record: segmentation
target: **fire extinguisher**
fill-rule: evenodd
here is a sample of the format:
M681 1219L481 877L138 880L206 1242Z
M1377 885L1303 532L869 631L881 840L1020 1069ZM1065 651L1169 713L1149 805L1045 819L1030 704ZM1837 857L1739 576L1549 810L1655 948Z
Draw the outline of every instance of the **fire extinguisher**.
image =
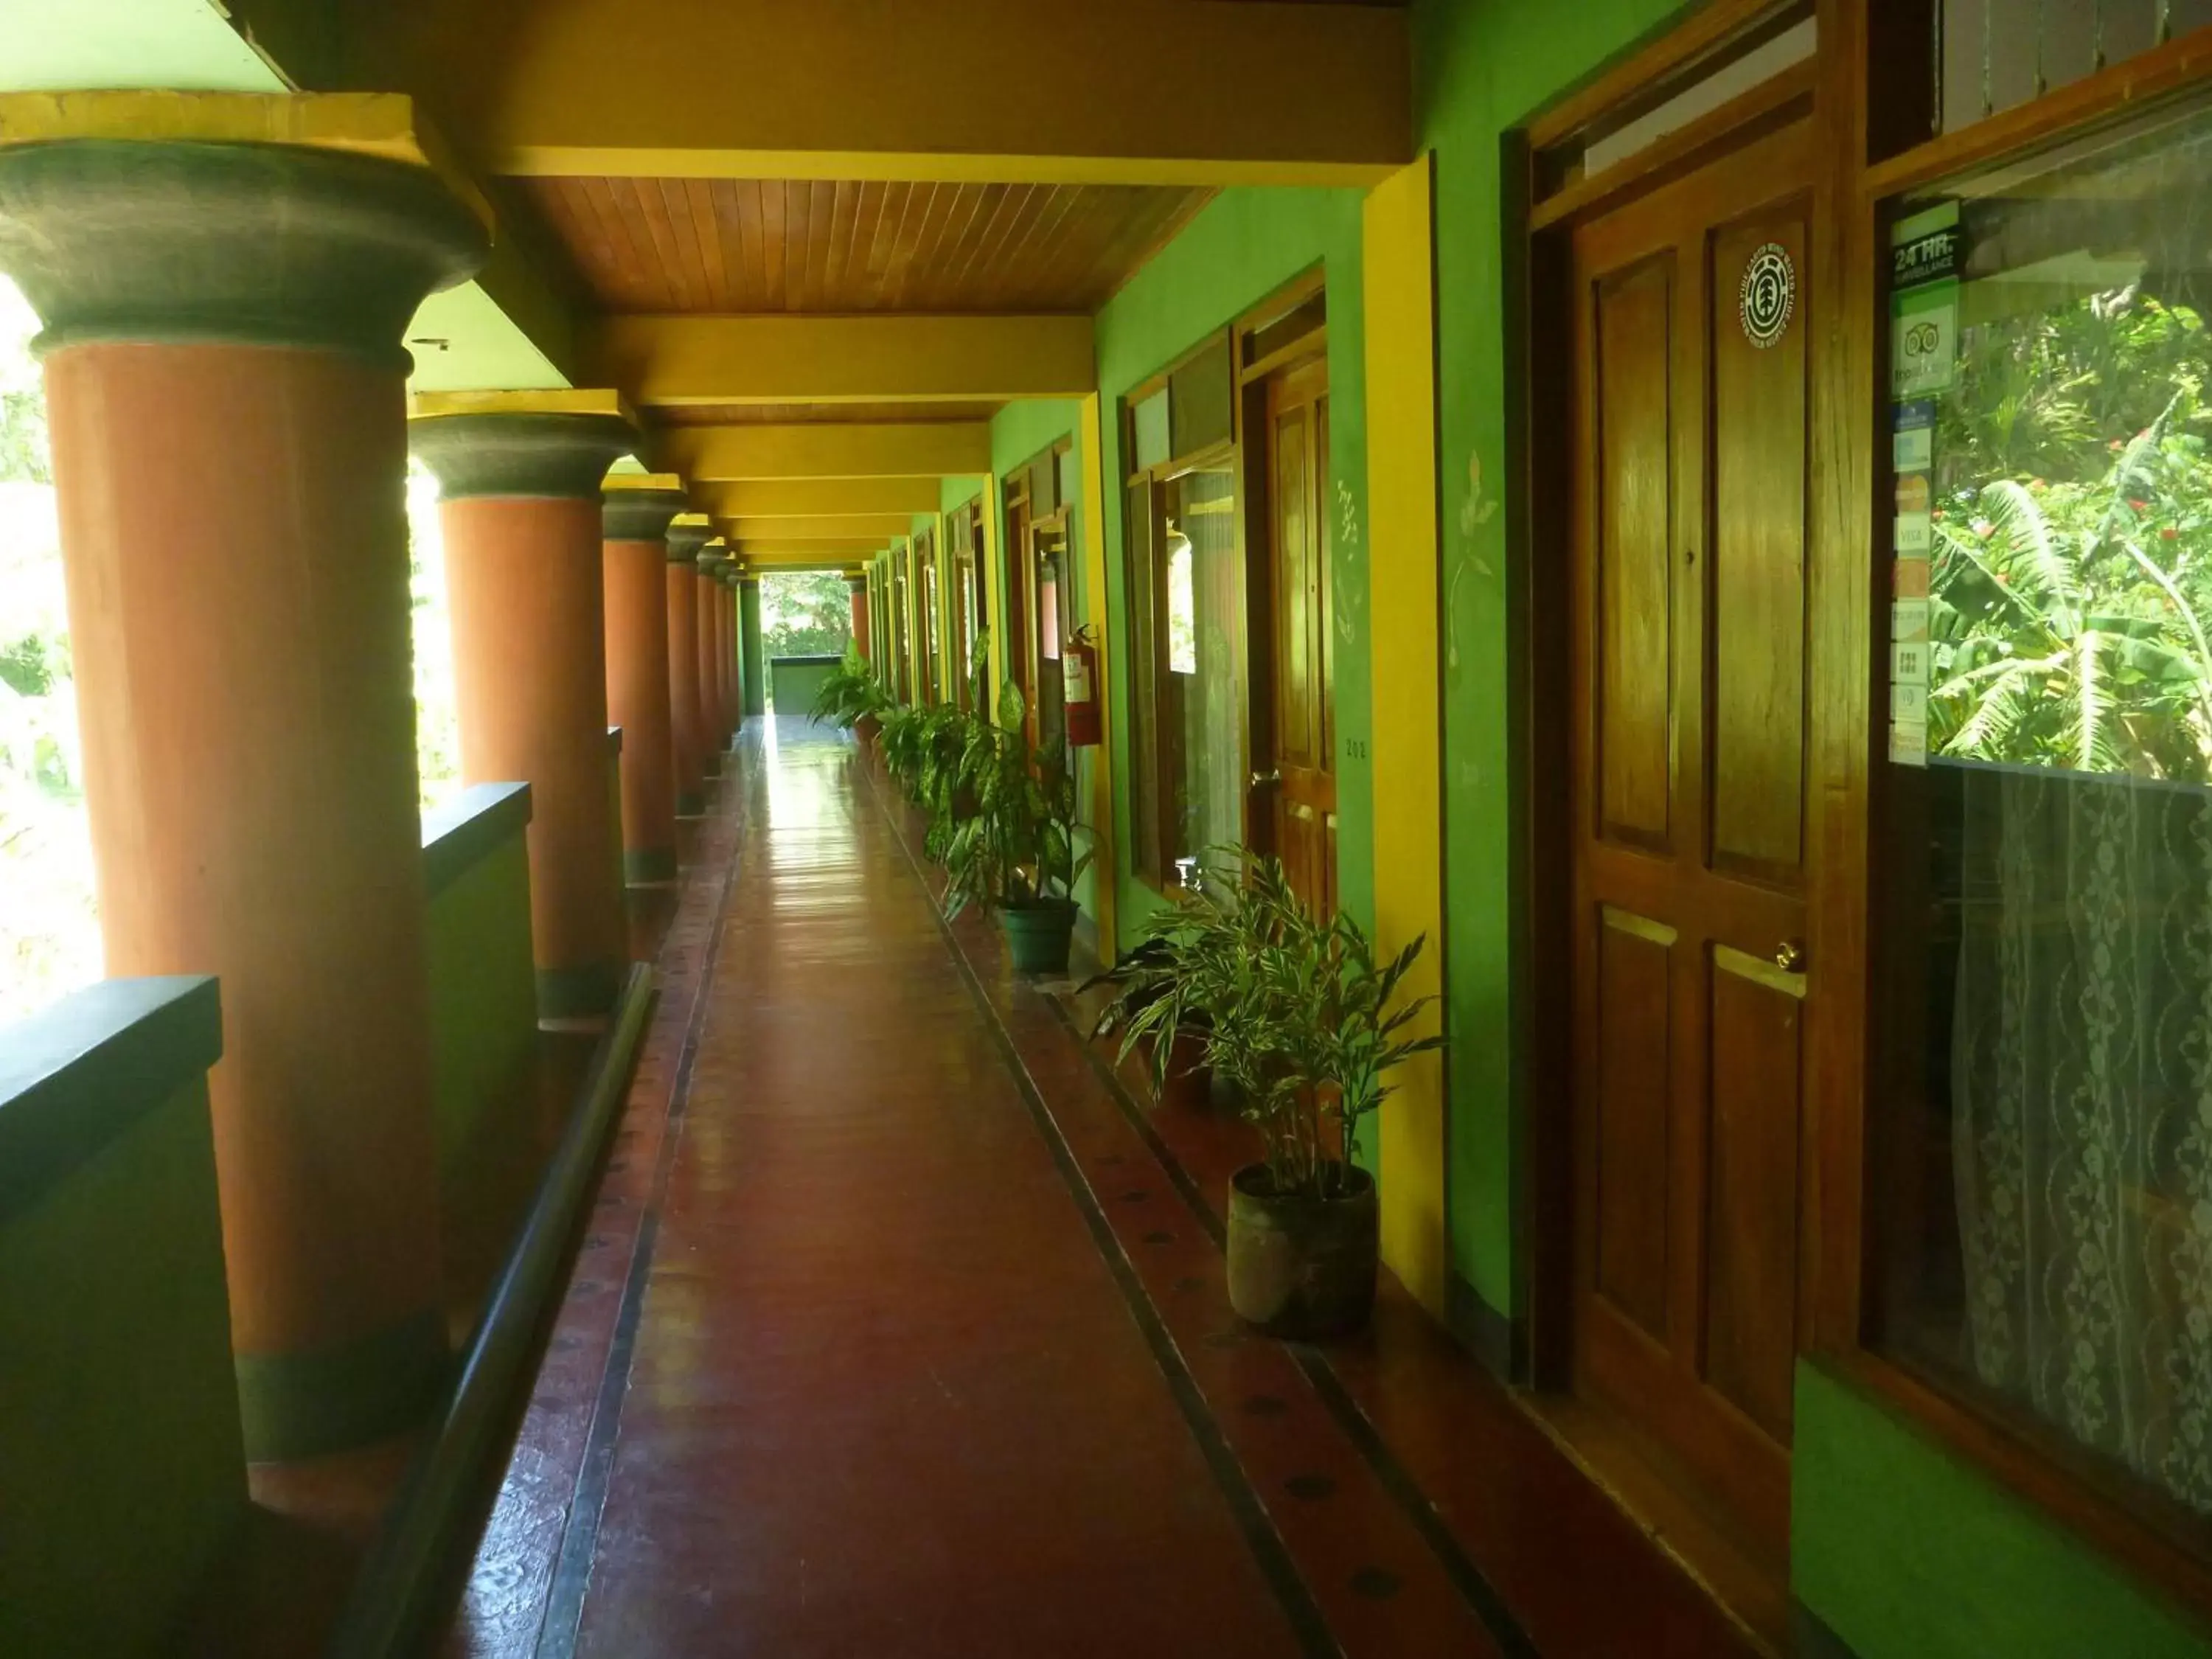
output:
M1098 744L1102 740L1102 718L1097 690L1097 650L1093 629L1086 623L1070 636L1062 653L1063 706L1066 744L1071 747Z

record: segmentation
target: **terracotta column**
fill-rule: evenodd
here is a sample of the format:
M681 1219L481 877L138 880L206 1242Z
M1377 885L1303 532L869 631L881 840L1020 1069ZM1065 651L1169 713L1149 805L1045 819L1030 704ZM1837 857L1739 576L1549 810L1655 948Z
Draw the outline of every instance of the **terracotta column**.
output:
M485 228L428 168L325 148L97 138L0 149L0 262L38 312L106 969L112 975L219 975L225 1047L210 1094L245 1444L254 1460L304 1458L368 1443L413 1421L437 1395L447 1354L443 1335L404 499L405 323L427 293L461 279L484 255ZM113 95L88 93L65 112L94 129Z
M677 811L679 817L696 817L705 811L705 763L711 740L701 720L700 656L695 647L699 627L700 585L694 560L710 533L704 515L683 514L670 526L665 542L665 589L669 642L670 691L677 775Z
M610 476L604 495L603 518L608 722L623 728L621 832L624 880L631 884L668 881L677 875L675 764L672 738L665 537L668 525L686 502L678 480L661 475Z
M851 638L856 648L864 658L872 656L870 636L870 617L871 607L867 579L864 574L848 578L851 615Z
M708 744L704 769L708 775L720 775L730 734L725 723L726 685L721 648L723 618L727 597L715 574L726 557L720 537L704 543L695 559L698 611L696 645L701 728Z
M617 830L608 783L601 482L611 461L634 447L636 432L611 395L562 392L418 397L410 433L415 450L440 478L464 782L529 781L534 810L527 833L539 1015L549 1019L603 1014L615 1000L628 948L621 896L615 884ZM589 412L572 405L604 402Z
M742 665L742 708L744 714L757 717L766 713L766 667L762 641L759 578L756 575L747 575L740 579L738 595L741 638L739 659Z

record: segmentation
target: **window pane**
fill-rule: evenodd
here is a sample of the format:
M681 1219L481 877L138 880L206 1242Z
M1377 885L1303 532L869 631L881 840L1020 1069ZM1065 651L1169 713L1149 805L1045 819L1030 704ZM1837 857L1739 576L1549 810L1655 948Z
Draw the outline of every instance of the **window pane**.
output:
M1893 329L1896 480L1888 811L1874 877L1888 949L1876 977L1883 1071L1874 1080L1869 1206L1877 1238L1872 1312L1878 1344L2118 1489L2212 1513L2212 360L2202 309L2211 297L2212 120L2174 118L1970 185L1899 226Z
M1166 863L1187 873L1206 847L1241 841L1245 788L1242 569L1236 553L1234 471L1226 464L1184 474L1164 488L1165 522L1158 568L1163 591L1166 639L1158 704L1164 744L1163 775L1167 791Z

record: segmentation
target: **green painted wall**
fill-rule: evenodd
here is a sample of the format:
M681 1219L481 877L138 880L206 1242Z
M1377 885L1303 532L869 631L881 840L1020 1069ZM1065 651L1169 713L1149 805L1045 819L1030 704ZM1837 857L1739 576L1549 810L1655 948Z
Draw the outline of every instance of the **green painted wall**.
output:
M1936 1445L1921 1431L1813 1364L1800 1364L1796 1388L1791 1572L1793 1593L1862 1659L2075 1659L2093 1654L2164 1659L2212 1653L2212 1643L2063 1529Z
M1008 481L1015 471L1045 449L1065 440L1079 440L1082 403L1071 399L1034 399L1009 403L991 422L992 463L1004 502ZM1079 468L1073 489L1069 495L1070 611L1078 627L1097 622L1090 612L1083 563L1083 538L1089 503L1084 499ZM1088 871L1077 883L1075 896L1081 912L1095 928L1097 915L1094 875ZM1008 584L1001 569L993 622L1001 641L1006 640ZM1091 760L1084 751L1077 750L1079 805L1089 796ZM1002 552L1006 550L1004 520L996 528ZM978 492L979 485L966 491L962 500Z
M1515 1260L1512 1103L1523 1057L1512 953L1518 928L1510 709L1513 708L1504 486L1505 453L1500 137L1510 126L1647 33L1677 8L1677 0L1583 0L1572 6L1529 0L1475 6L1461 0L1414 0L1415 87L1419 141L1436 153L1437 313L1445 629L1444 691L1447 980L1451 1107L1448 1178L1452 1267L1495 1310L1521 1316L1525 1263Z
M247 1511L247 1498L205 1080L196 1075L0 1227L0 1299L9 1334L0 1389L9 1427L0 1443L0 1653L106 1658L163 1653L193 1591Z
M1104 307L1097 319L1097 346L1104 407L1108 599L1117 665L1126 661L1127 633L1122 520L1127 465L1121 453L1118 400L1128 391L1297 276L1317 264L1324 265L1328 294L1331 411L1330 497L1333 507L1340 891L1342 906L1364 926L1373 926L1372 791L1367 754L1371 727L1367 618L1364 342L1360 234L1361 193L1352 190L1239 188L1223 191ZM1117 846L1130 847L1129 683L1127 671L1112 675L1109 737L1114 754ZM1125 944L1158 899L1124 869L1121 876L1119 926Z
M532 950L529 876L525 835L519 823L511 835L430 897L428 916L429 967L439 1166L442 1181L481 1164L480 1134L512 1117L501 1110L532 1085L538 1018Z

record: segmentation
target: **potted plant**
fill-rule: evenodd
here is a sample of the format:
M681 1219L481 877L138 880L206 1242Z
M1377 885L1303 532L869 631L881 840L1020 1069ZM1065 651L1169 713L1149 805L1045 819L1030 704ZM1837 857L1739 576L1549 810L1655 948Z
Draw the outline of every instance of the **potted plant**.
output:
M1206 1015L1203 1042L1212 1070L1241 1091L1244 1115L1259 1129L1263 1157L1233 1175L1228 1200L1227 1271L1231 1304L1241 1317L1270 1334L1304 1340L1341 1334L1364 1325L1371 1313L1379 1250L1379 1214L1373 1178L1354 1161L1359 1126L1389 1095L1388 1073L1413 1055L1442 1048L1441 1036L1411 1036L1407 1029L1433 999L1400 1000L1399 988L1425 944L1420 938L1379 966L1363 930L1346 915L1322 924L1305 914L1279 861L1233 849L1234 864L1205 872L1196 893L1180 906L1187 919L1178 957L1182 981L1172 999Z
M995 722L971 719L958 775L965 796L953 813L941 859L947 871L946 915L956 915L971 902L996 911L1018 971L1044 974L1066 973L1076 908L1072 890L1091 856L1075 848L1074 787L1062 746L1056 741L1033 750L1026 734L1024 699L1010 682L1002 691Z
M1123 1064L1133 1051L1140 1054L1158 1103L1194 1109L1207 1103L1212 1097L1212 1074L1206 1058L1204 1036L1210 1024L1205 1010L1191 1000L1192 979L1186 970L1185 948L1192 931L1190 918L1181 906L1158 909L1146 920L1144 937L1134 949L1078 988L1079 995L1103 984L1115 987L1114 995L1098 1012L1089 1036L1094 1041L1119 1033L1115 1065Z
M875 736L880 714L892 705L893 699L874 670L854 643L848 642L841 663L822 680L809 713L811 719L854 731L862 749L867 748Z

